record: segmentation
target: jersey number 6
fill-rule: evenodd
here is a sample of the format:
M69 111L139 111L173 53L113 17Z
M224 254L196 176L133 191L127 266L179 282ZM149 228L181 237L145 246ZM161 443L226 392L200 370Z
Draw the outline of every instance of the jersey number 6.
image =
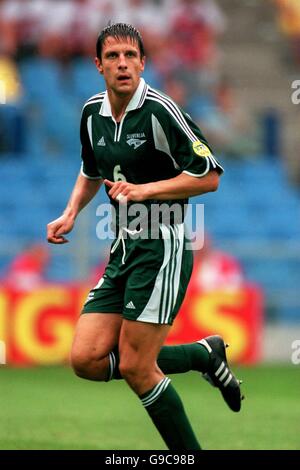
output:
M119 181L127 181L125 176L123 175L121 171L121 167L120 165L116 165L114 168L113 172L113 176L114 182Z

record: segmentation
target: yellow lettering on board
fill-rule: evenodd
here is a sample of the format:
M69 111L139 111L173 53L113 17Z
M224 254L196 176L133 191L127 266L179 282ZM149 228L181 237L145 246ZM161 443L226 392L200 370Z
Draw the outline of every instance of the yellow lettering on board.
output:
M54 317L49 315L48 323L49 333L54 338L50 344L42 341L38 336L36 327L38 319L44 308L55 307L60 307L67 304L70 294L66 288L53 287L55 288L47 288L32 292L22 298L16 307L14 329L16 344L21 353L25 354L31 361L37 364L51 364L60 363L68 358L72 342L74 327L72 320Z

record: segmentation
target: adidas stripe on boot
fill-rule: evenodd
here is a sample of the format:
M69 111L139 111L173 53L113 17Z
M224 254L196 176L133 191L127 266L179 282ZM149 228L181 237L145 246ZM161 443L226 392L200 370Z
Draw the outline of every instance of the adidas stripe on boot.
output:
M243 382L238 380L230 369L227 360L225 346L223 339L217 335L209 336L197 342L206 348L210 355L210 361L208 370L202 374L203 376L210 384L219 389L226 403L232 411L237 412L241 410L241 401L245 398L241 395L240 384Z

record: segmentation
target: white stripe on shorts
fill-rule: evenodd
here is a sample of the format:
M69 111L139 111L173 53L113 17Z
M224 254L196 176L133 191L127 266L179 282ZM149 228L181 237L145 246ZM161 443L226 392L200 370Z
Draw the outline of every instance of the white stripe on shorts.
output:
M162 233L164 245L164 259L156 278L152 293L146 305L136 321L153 323L160 323L167 324L175 306L178 294L181 268L184 242L184 224L179 224L173 228L160 223L160 229Z

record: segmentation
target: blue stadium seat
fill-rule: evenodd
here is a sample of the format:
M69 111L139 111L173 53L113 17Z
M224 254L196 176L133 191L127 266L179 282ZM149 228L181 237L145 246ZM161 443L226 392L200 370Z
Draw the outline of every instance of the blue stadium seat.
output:
M25 90L26 90L29 102L32 100L38 100L44 103L50 102L57 99L57 96L65 96L64 79L64 73L57 61L37 58L29 58L31 59L24 60L20 62L19 66L21 81Z
M152 87L156 89L161 90L164 88L164 83L162 77L157 71L153 64L150 60L147 60L147 65L142 75L145 81Z
M105 90L105 83L103 77L97 70L95 65L91 59L86 59L82 58L80 59L76 59L72 65L71 76L74 95L77 97L82 107L86 100L92 96Z

